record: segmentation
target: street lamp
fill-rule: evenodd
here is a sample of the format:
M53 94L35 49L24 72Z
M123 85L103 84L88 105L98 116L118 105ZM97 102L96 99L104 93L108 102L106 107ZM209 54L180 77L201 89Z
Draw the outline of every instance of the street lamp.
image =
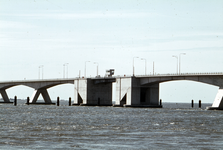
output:
M97 77L98 75L98 69L99 63L95 62L93 63L96 64L97 64Z
M134 75L134 71L135 73L134 66L134 59L136 58L140 58L138 57L133 57L133 77Z
M85 78L86 76L86 63L91 61L85 61Z
M177 75L178 73L178 56L174 55L171 57L175 57L177 60Z
M43 78L43 67L45 66L42 65L40 66L39 67L39 80L40 78L40 68L42 68L42 80Z
M154 76L155 68L155 62L153 60L153 74Z
M146 74L146 67L147 69L146 60L145 58L141 58L141 60L145 60L145 76Z
M68 64L70 63L67 63L63 64L63 78L65 78L65 66L67 66L67 79L68 77Z
M68 77L68 62L67 64L67 79Z
M180 53L179 56L179 73L180 75L181 62L181 55L186 55L186 53Z

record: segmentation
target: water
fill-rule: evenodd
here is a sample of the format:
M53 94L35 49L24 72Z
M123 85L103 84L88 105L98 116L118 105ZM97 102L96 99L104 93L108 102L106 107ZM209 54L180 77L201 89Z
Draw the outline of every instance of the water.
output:
M223 111L213 111L203 109L211 104L206 105L202 104L202 110L195 105L196 108L190 108L190 104L182 104L164 103L164 108L160 109L138 108L97 107L72 106L67 106L68 102L61 102L62 106L32 105L24 105L25 101L19 101L17 107L10 104L0 104L0 149L86 149L171 149L223 149Z

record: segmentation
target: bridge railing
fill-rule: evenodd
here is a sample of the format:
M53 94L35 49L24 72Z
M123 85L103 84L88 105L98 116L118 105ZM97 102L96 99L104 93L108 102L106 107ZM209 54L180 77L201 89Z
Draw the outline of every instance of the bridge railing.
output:
M135 77L153 77L168 76L186 76L184 75L188 76L201 75L201 76L204 75L223 75L223 72L205 72L203 73L179 73L181 74L177 73L172 73L158 74L160 73L151 74L139 75L135 75ZM116 76L112 76L117 78L124 77L131 77L134 75L120 75Z
M197 76L201 75L199 76L206 75L223 75L223 72L206 72L202 73L179 73L181 74L173 73L160 74L158 73L153 74L139 75L135 75L135 77L153 77L170 76L192 76L196 75ZM75 78L62 78L46 79L37 79L25 80L27 79L23 80L16 80L4 81L0 81L0 83L6 83L11 82L9 83L22 82L36 82L40 81L38 82L49 81L64 81L71 80L84 79L84 77L77 77ZM94 77L87 77L85 78L96 79L103 79L107 78L105 79L112 78L126 78L134 76L132 75L115 75L117 76L107 77L102 76Z
M205 72L203 73L174 73L160 74L155 74L141 75L136 75L136 77L140 77L151 76L151 77L158 76L187 76L202 75L200 76L205 75L223 75L223 72Z

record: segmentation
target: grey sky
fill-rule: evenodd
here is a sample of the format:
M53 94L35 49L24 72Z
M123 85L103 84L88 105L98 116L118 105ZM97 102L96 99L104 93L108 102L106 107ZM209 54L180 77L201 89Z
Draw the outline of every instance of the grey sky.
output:
M117 1L95 0L77 0L73 1L69 0L24 0L20 1L12 0L0 0L0 47L1 59L0 63L1 73L0 75L1 81L10 80L38 79L40 65L44 65L44 78L63 78L63 64L68 63L68 77L77 77L80 70L83 77L85 61L92 61L87 66L87 76L96 76L96 66L93 62L99 62L99 75L104 76L106 69L115 68L115 75L132 75L132 60L134 56L147 59L147 73L152 72L152 63L155 62L155 73L176 73L176 59L171 56L186 53L181 59L181 72L223 72L223 62L222 57L223 51L223 1L219 0L183 0L179 1L171 0L138 0ZM145 74L145 62L140 59L135 59L135 74ZM19 89L19 86L8 90L11 93ZM24 95L29 96L27 91ZM191 99L189 94L187 99ZM170 92L166 90L166 94Z

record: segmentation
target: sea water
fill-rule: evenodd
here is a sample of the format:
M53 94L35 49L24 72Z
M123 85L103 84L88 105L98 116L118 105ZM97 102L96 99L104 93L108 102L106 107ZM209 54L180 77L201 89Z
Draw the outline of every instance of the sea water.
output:
M209 149L223 149L223 111L219 111L205 110L206 106L211 106L211 104L202 104L202 109L195 105L193 109L189 103L163 103L163 108L156 109L148 108L132 108L108 107L68 106L68 101L60 102L61 106L51 105L24 105L25 101L18 101L18 105L8 104L0 104L0 149L86 149Z

